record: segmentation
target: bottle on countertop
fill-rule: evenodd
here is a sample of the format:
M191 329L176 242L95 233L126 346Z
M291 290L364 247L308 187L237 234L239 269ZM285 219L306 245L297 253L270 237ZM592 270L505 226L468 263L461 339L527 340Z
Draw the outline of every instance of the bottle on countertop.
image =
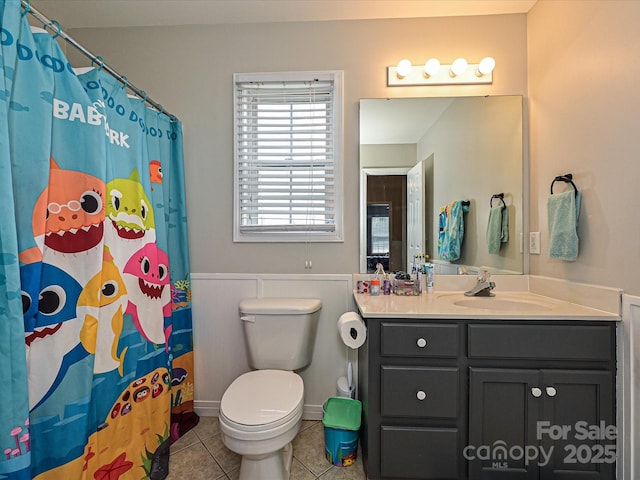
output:
M381 286L382 279L385 275L384 269L382 264L378 263L376 266L376 271L371 281L370 290L371 295L375 296L380 294Z
M372 296L376 296L380 294L380 280L377 278L373 278L370 283L370 293Z
M427 293L432 293L434 289L434 265L431 263L427 263L426 265L425 263L426 273L426 285Z
M383 282L383 294L386 295L390 295L392 289L391 285L391 281L389 277L389 274L385 274L385 276Z

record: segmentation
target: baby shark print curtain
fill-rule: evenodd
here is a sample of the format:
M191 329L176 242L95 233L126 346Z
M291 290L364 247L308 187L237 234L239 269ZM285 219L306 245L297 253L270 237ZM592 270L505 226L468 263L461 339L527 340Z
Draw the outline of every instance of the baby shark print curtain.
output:
M193 359L190 288L183 167L181 122L128 96L122 85L98 67L79 72L71 67L53 36L43 30L30 28L18 0L0 0L0 337L0 362L5 374L0 394L0 479L161 479L167 476L169 445L198 420L193 411Z

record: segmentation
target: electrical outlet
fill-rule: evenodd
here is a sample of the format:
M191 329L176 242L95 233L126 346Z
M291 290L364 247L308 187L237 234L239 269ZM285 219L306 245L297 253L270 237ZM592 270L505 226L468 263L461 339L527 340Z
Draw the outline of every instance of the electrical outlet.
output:
M532 254L540 254L541 252L540 239L540 232L530 232L529 241L529 253Z

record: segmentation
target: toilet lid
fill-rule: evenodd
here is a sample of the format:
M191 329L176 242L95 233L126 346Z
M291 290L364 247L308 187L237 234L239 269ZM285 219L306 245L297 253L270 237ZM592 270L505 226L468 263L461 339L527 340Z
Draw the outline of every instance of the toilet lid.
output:
M294 372L279 370L256 370L244 374L237 378L228 388L223 395L220 408L226 418L237 424L250 426L270 424L284 419L297 409L303 401L304 385L301 377Z

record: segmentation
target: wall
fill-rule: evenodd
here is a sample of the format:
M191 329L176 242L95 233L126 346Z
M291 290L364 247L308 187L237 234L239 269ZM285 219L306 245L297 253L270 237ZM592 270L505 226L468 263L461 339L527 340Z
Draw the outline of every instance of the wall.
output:
M317 340L315 361L302 375L308 388L305 415L310 419L325 397L334 393L336 375L343 372L345 360L335 325L341 310L350 308L351 288L345 281L338 287L316 287L325 275L348 275L359 270L359 98L496 95L524 95L526 91L526 15L493 16L370 21L264 24L223 26L186 26L166 28L75 29L68 33L160 103L184 122L184 142L191 264L193 279L193 308L196 349L196 404L199 414L214 415L224 389L240 373L248 369L237 315L238 301L246 296L283 294L311 297L321 292L328 308L323 309L322 330ZM319 244L233 244L232 239L233 146L232 111L232 73L245 72L344 69L344 132L345 238L343 243ZM490 54L498 63L493 85L386 88L386 68L406 56L419 63L434 55L449 63L462 54L474 62ZM264 274L284 274L286 288L258 288ZM68 53L74 66L88 65L87 60L73 50ZM313 271L304 270L304 260L313 259ZM55 18L42 4L43 13Z
M433 189L431 194L436 209L455 200L467 200L471 202L469 212L464 215L465 236L460 258L456 263L464 265L486 266L506 272L522 272L522 255L520 251L520 235L523 230L523 202L522 179L523 136L521 123L517 121L508 122L503 119L520 119L522 115L522 103L520 97L497 97L486 103L483 98L473 99L469 102L453 102L444 112L418 143L418 159L433 157ZM509 241L502 245L498 254L489 254L486 239L486 230L489 216L491 195L503 192L509 215ZM428 235L437 245L438 231L438 218L429 223ZM430 250L431 258L440 258L436 251ZM497 200L492 205L500 205Z
M416 144L362 144L359 151L360 165L364 168L412 168L416 163L417 159Z
M348 361L357 362L357 354L341 342L337 327L337 320L342 313L353 310L352 275L263 275L241 274L194 274L192 278L195 378L194 407L199 414L207 416L217 416L224 391L238 375L250 370L244 343L242 324L239 318L239 303L243 298L266 297L286 297L319 298L322 304L311 365L299 372L305 383L304 419L322 419L322 405L327 398L336 394L336 382L339 376L346 375Z
M521 14L473 17L209 26L187 26L164 28L76 29L69 34L106 61L184 121L186 175L191 257L194 272L277 273L350 273L358 271L359 249L358 102L360 98L428 96L526 94L526 16ZM339 69L345 71L344 126L345 242L310 245L313 271L303 269L309 250L305 244L232 244L232 169L233 161L232 128L232 73L238 72L318 70ZM433 55L449 62L461 55L476 61L489 54L495 57L497 64L493 85L386 88L386 68L406 56L418 64ZM73 65L87 64L86 59L70 51ZM46 12L46 2L40 2L43 12L55 18L55 12Z
M618 362L618 413L617 423L619 443L618 452L619 458L617 466L618 478L625 479L637 479L640 475L640 453L638 446L640 439L640 329L640 297L628 295L622 295L622 320L618 338L619 351Z
M637 185L640 174L640 164L637 159L640 100L637 83L640 73L637 51L640 44L640 1L583 1L543 0L537 2L527 16L530 128L531 205L530 216L531 231L541 231L543 255L530 257L531 273L557 278L620 288L634 295L640 294L638 267L640 263L640 224L638 217L640 202ZM579 256L576 262L553 261L548 258L548 236L546 202L554 176L570 172L583 195L578 232L580 240ZM563 190L555 184L554 191Z

